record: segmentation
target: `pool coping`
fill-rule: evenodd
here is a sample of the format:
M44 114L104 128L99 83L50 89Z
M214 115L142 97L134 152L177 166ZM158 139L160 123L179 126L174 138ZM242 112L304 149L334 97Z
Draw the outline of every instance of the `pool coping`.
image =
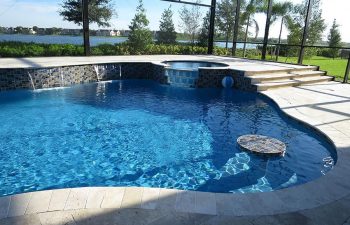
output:
M46 68L68 66L94 65L99 64L122 63L153 63L153 64L165 66L164 61L182 61L205 62L210 62L224 64L228 64L228 69L238 70L242 64L254 68L258 65L262 66L262 65L270 67L268 70L264 69L262 71L273 72L283 70L317 68L316 66L304 65L299 65L278 63L267 61L263 62L261 61L238 58L231 58L219 56L207 55L133 55L129 56L102 56L80 57L43 57L21 58L0 58L0 69L29 69ZM262 70L247 70L250 72L258 72ZM212 69L219 69L224 67L209 67Z
M280 110L289 116L317 130L329 138L337 150L338 160L334 168L323 177L301 185L271 192L238 194L215 193L156 188L138 187L97 187L62 189L34 192L8 196L0 198L0 219L56 211L64 211L84 209L119 209L130 208L190 213L197 213L205 215L242 216L258 216L288 213L317 208L337 201L350 195L350 179L344 179L349 175L350 167L350 137L344 138L344 134L328 125L317 127L318 121L310 115L306 115L293 108L292 103L271 92L263 92L263 94L276 103ZM291 109L285 110L286 106L291 106Z

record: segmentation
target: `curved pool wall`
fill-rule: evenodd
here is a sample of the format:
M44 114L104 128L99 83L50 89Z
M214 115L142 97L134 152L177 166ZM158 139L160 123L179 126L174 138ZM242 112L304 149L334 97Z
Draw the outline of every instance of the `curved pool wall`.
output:
M168 84L172 85L165 73L166 66L161 63L157 64L151 63L108 63L110 64L88 65L66 66L59 67L45 68L15 69L0 69L0 90L23 89L35 89L70 86L75 84L79 84L102 81L126 79L143 79L154 80L162 84ZM194 81L195 83L194 87L198 88L203 87L221 87L221 81L224 76L230 76L234 78L235 82L235 87L239 89L254 91L250 84L250 80L245 80L243 71L238 71L227 68L199 68L198 73L198 78ZM321 133L316 130L317 135Z
M132 79L145 79L157 81L161 84L167 84L171 85L197 88L222 87L221 81L226 76L231 76L234 80L234 87L241 90L256 91L256 86L251 85L250 79L244 77L244 71L235 70L225 67L199 68L198 71L189 70L183 71L176 69L169 69L166 64L160 63L109 63L107 64L83 65L67 66L44 68L20 68L0 69L0 91L18 89L38 89L60 87L66 87L71 85L111 80Z
M330 155L336 161L337 157L330 144L325 142L318 134L285 118L277 107L256 94L232 90L214 89L194 90L166 86L147 81L133 80L83 85L79 85L72 88L36 92L26 91L7 92L2 95L0 101L3 105L3 127L0 133L5 147L4 154L0 159L3 163L5 182L0 189L0 194L4 195L39 190L85 186L146 186L217 192L254 192L269 191L299 185L322 176L323 167L322 160ZM272 135L289 144L289 150L285 158L269 158L259 157L239 150L234 143L239 135L255 132ZM164 157L164 144L171 158ZM135 123L139 123L142 129L135 132ZM9 135L12 130L16 131L13 135ZM301 146L309 144L305 149ZM168 138L176 135L178 138ZM167 144L172 139L171 146ZM74 162L70 159L77 157ZM201 134L199 139L197 133Z

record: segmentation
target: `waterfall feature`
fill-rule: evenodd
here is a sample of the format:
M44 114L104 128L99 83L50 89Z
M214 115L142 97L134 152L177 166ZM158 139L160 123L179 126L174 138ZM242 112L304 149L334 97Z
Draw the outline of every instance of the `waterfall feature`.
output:
M59 67L58 70L60 76L61 82L61 87L64 87L65 86L64 82L64 78L62 69Z
M122 66L123 65L119 64L119 74L120 80L122 77Z
M101 80L99 70L99 66L97 65L95 65L93 66L96 74L97 80L99 82Z
M28 75L30 79L30 82L32 86L33 91L34 90L36 90L32 76L28 70Z

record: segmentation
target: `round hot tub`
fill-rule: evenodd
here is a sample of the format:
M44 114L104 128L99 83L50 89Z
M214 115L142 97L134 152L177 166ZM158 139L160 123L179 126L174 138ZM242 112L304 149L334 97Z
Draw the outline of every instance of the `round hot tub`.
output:
M199 71L197 70L202 67L204 68L221 67L225 67L229 66L227 64L212 62L208 62L190 61L166 61L165 64L170 65L168 66L172 69L185 70L194 70Z
M166 62L162 62L167 65L165 68L165 76L169 77L168 78L168 81L171 85L185 87L194 87L197 80L199 76L199 69L205 70L209 70L223 68L228 67L228 65L226 64L213 62L191 61L164 61Z

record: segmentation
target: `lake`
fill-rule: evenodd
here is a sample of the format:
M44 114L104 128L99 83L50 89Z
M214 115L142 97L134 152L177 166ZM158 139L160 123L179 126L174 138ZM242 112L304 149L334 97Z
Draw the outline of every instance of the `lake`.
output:
M0 42L5 41L12 41L25 42L29 43L29 42L49 44L68 44L83 45L83 36L73 36L51 35L33 35L11 34L0 34ZM91 46L96 46L100 44L106 43L110 44L123 43L129 39L126 37L112 37L94 36L90 36L90 42ZM215 45L219 47L225 47L225 42L215 42ZM247 49L255 49L257 45L251 44L247 44ZM243 44L237 44L237 48L243 48ZM232 46L232 42L227 45L231 48ZM183 40L178 42L187 42Z

